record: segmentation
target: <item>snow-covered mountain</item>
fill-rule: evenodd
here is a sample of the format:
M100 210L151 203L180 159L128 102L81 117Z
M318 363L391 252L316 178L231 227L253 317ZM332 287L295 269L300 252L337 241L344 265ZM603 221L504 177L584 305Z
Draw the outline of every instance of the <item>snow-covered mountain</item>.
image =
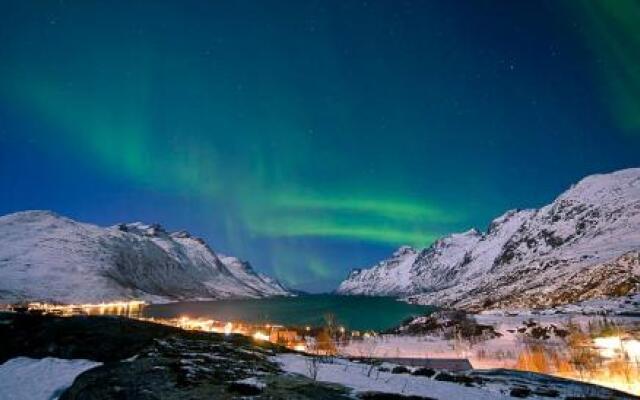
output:
M551 204L536 210L512 210L495 219L484 233L473 229L464 233L448 235L421 251L402 246L392 257L368 269L355 269L336 291L341 294L400 295L414 302L452 306L470 309L549 306L636 292L640 287L640 167L611 173L586 177L561 195Z
M37 300L57 301L66 303L93 302L139 298L151 301L259 297L291 294L276 280L256 273L249 264L233 257L219 256L201 239L184 232L169 233L160 226L140 223L122 224L106 228L77 222L48 211L24 211L0 217L0 299L4 301Z

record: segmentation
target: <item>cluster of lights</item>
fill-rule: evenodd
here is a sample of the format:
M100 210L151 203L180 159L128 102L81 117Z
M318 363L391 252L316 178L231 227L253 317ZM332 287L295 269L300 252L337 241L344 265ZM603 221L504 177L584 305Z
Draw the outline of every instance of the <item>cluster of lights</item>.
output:
M633 362L640 361L640 341L629 338L623 338L619 336L612 336L608 337L599 337L594 339L594 345L602 357L608 359L614 359L618 357L623 356L633 361Z
M184 316L174 319L141 318L140 313L146 302L134 300L92 304L80 304L58 305L36 302L28 304L27 309L64 316L68 316L80 314L97 315L121 315L177 327L181 329L220 333L227 335L234 334L240 334L251 337L255 340L261 342L278 342L279 335L271 335L265 332L291 332L278 325L267 324L261 327L229 322L225 322L209 319L195 319ZM625 370L620 373L612 373L611 369L599 371L593 371L588 377L582 374L576 375L575 371L568 371L554 373L559 376L581 380L612 388L640 394L640 341L635 339L617 336L609 336L593 338L593 346L597 351L600 357L607 362L612 363L621 361L627 363L630 371ZM285 341L286 346L294 350L303 352L308 351L307 347L300 339ZM368 338L376 333L364 332L361 336ZM347 330L341 325L338 329L343 336ZM309 325L304 328L308 335L312 329ZM360 336L360 332L352 331L352 336ZM634 373L634 379L630 379L629 373ZM292 335L297 338L297 334Z
M286 329L280 325L266 324L261 326L219 321L211 319L193 318L185 316L170 319L158 318L146 318L141 316L141 312L146 303L142 301L135 300L93 304L77 304L59 305L43 303L29 303L28 310L39 310L43 312L63 316L69 316L81 314L94 315L121 315L137 319L175 327L182 329L225 334L240 334L251 337L255 340L261 342L270 342L282 344L291 349L302 352L310 350L303 340L304 336L308 338L312 330L312 326L306 326L303 330L307 333L301 338L295 331ZM342 336L346 331L345 326L340 326L338 330ZM360 333L355 331L351 333L357 336ZM367 338L368 333L364 333Z
M599 354L602 358L606 360L605 367L609 364L610 368L603 368L592 375L587 380L592 383L636 394L640 394L640 341L635 339L617 336L594 338L593 343Z
M259 341L269 341L270 337L270 336L260 331L257 331L253 334L253 338Z
M252 325L237 323L225 322L209 319L192 318L185 316L180 316L182 317L171 319L137 318L146 321L177 327L186 330L191 330L218 333L227 335L234 334L239 334L250 337L259 342L270 342L282 344L291 349L298 351L306 351L307 347L301 340L294 331L288 330L283 326L270 324L262 325ZM289 339L282 342L277 339L282 338L282 334L289 334Z
M119 315L134 316L140 313L143 308L146 304L144 301L132 300L134 301L125 301L91 304L70 304L60 305L36 302L29 303L27 308L31 310L38 310L48 313L66 316L81 314L96 315Z
M518 366L519 369L536 372L546 373L564 378L587 382L635 394L640 394L640 341L631 337L617 336L605 336L592 339L591 343L584 346L594 351L595 358L592 362L589 357L575 365L569 355L560 355L547 359L545 352L534 351L524 355L524 363Z

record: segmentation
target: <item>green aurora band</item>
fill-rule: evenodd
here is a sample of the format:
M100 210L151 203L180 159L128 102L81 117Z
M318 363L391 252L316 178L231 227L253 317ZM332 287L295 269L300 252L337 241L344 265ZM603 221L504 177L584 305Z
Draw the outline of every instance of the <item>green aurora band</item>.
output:
M415 117L398 104L386 105L393 133L366 124L357 126L352 120L373 118L373 112L362 110L358 99L339 94L370 89L356 86L340 69L338 40L321 30L316 41L284 45L277 27L247 29L251 22L239 23L244 31L212 40L195 27L193 35L175 32L190 24L184 21L166 29L162 15L181 14L170 5L159 5L161 16L141 23L142 28L156 32L157 39L115 26L99 17L109 9L105 4L94 9L88 4L77 3L77 11L65 15L50 32L28 26L15 27L16 43L1 45L0 97L16 111L47 126L58 135L40 134L38 144L43 148L57 147L98 167L102 173L152 191L193 198L210 207L211 213L202 217L224 219L228 248L241 255L247 251L246 237L284 239L272 245L270 260L278 277L295 284L314 279L336 279L342 272L335 273L321 251L308 246L292 249L287 240L311 238L343 242L368 242L386 246L409 245L424 247L442 235L469 226L470 214L487 214L504 205L495 203L490 210L469 209L469 202L438 194L437 171L424 171L434 183L416 185L411 175L423 174L423 164L413 163L422 153L413 144L435 141L427 158L436 156L438 144L450 140L470 143L479 148L485 140L477 135L473 126L450 133L444 124L433 123L426 141L424 129L409 125ZM570 2L563 9L585 23L582 38L593 54L593 77L602 88L601 96L621 130L637 137L640 129L640 3L631 0ZM310 67L298 58L305 47L315 47L314 71L325 71L334 86L319 96L308 95L328 83L319 75L317 83L294 84L292 79ZM21 43L44 42L40 53L26 54L20 50ZM472 193L483 180L470 177L457 184ZM244 55L255 38L263 37L267 45L254 48L252 55ZM369 68L386 73L384 60L373 61ZM210 23L213 31L227 27L223 19ZM408 91L413 82L399 78L398 86ZM437 24L438 16L425 16L426 23ZM258 75L251 64L261 62L262 74ZM330 20L319 21L317 25L331 27ZM275 63L267 61L277 57L286 61ZM303 267L309 277L299 276ZM389 145L389 136L399 144ZM389 97L396 95L391 87Z
M603 102L617 121L619 127L628 134L640 136L640 2L636 0L606 0L604 1L583 1L568 3L574 8L580 20L584 22L586 27L584 34L585 44L593 52L594 60L592 67L597 73L602 89Z

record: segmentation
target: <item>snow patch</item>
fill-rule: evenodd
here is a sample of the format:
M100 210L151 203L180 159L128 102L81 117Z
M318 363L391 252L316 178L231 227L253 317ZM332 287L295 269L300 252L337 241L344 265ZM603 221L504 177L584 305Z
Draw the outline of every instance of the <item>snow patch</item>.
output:
M466 387L453 383L431 380L423 377L404 374L393 374L389 372L376 370L368 375L369 365L356 363L340 358L336 358L330 363L321 362L318 367L317 381L339 384L352 389L357 392L364 392L371 391L445 399L475 400L502 399L510 398L504 395L477 388ZM308 366L309 358L301 355L287 354L283 354L269 358L273 361L278 363L285 372L300 374L310 378L311 377Z
M9 360L0 366L0 399L7 400L56 400L73 382L79 374L102 364L82 359L65 359L53 358L35 359L24 357L18 357Z

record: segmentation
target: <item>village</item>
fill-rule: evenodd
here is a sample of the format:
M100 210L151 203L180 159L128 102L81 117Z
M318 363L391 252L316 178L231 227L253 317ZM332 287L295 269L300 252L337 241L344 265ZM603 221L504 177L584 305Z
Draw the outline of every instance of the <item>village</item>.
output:
M346 343L350 339L367 338L377 334L372 331L361 332L356 330L348 330L343 326L338 326L333 317L329 314L325 316L325 326L286 327L282 325L269 323L259 324L237 321L223 321L214 319L196 318L185 316L174 318L145 317L143 311L146 305L144 301L133 300L95 304L53 304L41 302L32 302L24 304L0 306L0 310L37 314L44 314L65 317L84 315L91 316L102 315L119 316L161 324L187 330L210 332L227 335L234 334L239 334L250 337L258 341L266 341L283 346L292 350L320 355L335 355L339 345Z
M64 317L79 316L118 316L170 326L191 331L210 332L225 335L239 334L260 342L269 342L312 356L339 356L376 363L386 362L410 368L429 368L453 371L469 371L477 368L484 369L502 368L535 372L592 383L636 394L640 392L639 379L640 341L629 327L637 326L631 322L621 324L606 320L598 322L585 316L565 321L551 316L541 317L541 323L527 322L519 327L518 316L499 318L487 315L476 316L482 321L500 327L503 334L480 340L457 336L449 339L427 335L401 335L370 331L351 330L337 323L331 314L325 315L323 326L288 326L272 323L249 323L245 321L226 321L209 318L194 318L184 315L174 318L146 317L143 312L146 305L144 301L122 301L97 304L71 304L67 305L33 302L26 304L0 306L0 311ZM564 332L556 327L566 322L571 331Z

